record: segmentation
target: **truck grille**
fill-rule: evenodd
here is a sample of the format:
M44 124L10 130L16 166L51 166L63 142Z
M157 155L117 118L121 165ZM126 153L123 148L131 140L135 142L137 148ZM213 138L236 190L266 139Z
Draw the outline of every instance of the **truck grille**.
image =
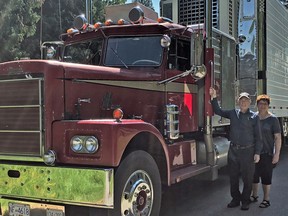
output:
M28 79L6 80L0 80L0 158L11 156L9 157L18 156L41 156L42 147L42 104L41 100L42 84L43 80L38 78L36 79Z

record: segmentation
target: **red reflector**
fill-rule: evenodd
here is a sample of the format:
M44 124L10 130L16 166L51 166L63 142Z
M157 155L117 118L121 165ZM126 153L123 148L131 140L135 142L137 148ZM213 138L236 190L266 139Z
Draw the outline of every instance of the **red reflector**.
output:
M113 113L113 118L118 121L122 119L123 115L123 111L120 109L118 108L114 110Z
M86 29L89 25L88 24L84 24L82 28L83 30L87 30Z

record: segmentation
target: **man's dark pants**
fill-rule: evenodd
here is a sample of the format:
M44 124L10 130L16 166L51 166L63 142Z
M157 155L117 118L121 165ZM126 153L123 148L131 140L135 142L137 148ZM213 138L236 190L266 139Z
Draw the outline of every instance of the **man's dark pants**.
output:
M254 159L254 147L247 148L243 149L235 148L237 147L230 146L228 154L228 161L230 180L230 190L233 201L240 201L243 203L249 204L252 187L253 177L255 168ZM240 193L239 186L239 178L241 175L243 182L243 188L242 193Z

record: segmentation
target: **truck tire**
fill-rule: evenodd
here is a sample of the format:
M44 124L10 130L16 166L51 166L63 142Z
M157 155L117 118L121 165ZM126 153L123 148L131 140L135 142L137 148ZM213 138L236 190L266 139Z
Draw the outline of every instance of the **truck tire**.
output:
M158 167L152 156L146 152L141 150L130 153L122 162L116 172L115 176L115 180L114 209L112 215L115 216L135 216L139 215L144 216L158 216L160 211L161 203L161 181L159 172Z

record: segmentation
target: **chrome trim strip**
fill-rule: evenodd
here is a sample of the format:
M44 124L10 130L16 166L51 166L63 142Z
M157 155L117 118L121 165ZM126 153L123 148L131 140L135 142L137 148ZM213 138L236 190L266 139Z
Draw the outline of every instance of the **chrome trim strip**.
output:
M173 82L169 83L166 85L159 85L158 82L154 81L123 81L103 80L87 80L77 79L76 82L82 82L99 84L106 85L122 87L137 89L153 91L166 92L166 91L170 92L181 93L197 93L198 89L197 85L193 84L181 83Z
M41 106L39 105L17 105L13 106L0 106L0 108L37 108Z
M38 156L39 157L35 157L34 155L29 156L31 155L24 155L26 156L21 155L17 155L13 154L12 156L11 152L9 155L9 153L5 153L5 156L2 152L2 155L0 157L1 160L21 161L30 162L43 162L43 158Z
M30 130L32 131L18 130L0 130L0 132L11 133L15 132L20 133L40 133L40 131L34 131Z
M10 79L0 80L0 82L13 82L24 81L39 80L43 80L43 78L28 78L26 79Z

